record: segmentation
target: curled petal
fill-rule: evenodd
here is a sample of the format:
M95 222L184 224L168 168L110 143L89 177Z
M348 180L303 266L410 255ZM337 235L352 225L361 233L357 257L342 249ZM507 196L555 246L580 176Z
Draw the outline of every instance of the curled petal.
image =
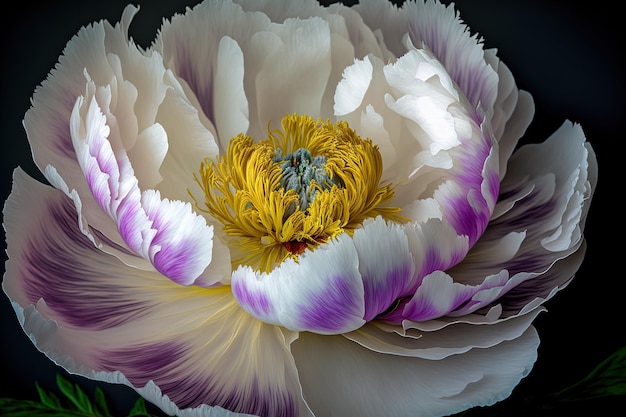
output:
M388 309L398 298L408 293L415 282L415 271L416 267L413 256L409 250L409 241L401 227L393 224L387 224L379 217L374 221L355 231L353 239L359 258L359 270L363 281L365 301L365 320L369 321Z
M451 4L447 6L439 3L421 2L407 2L405 6L408 17L409 36L413 45L425 44L442 63L455 83L459 85L473 108L480 107L486 111L491 109L497 97L498 76L492 67L485 62L482 44L476 35L471 35L466 25L462 23L459 15Z
M358 255L349 237L343 234L336 239L299 258L297 263L289 259L269 273L261 273L243 265L234 271L231 279L232 293L245 311L265 322L280 325L292 330L313 332L323 334L338 334L353 330L364 324L364 292L362 279L358 271Z
M510 278L498 293L484 298L480 303L483 307L496 297L504 297L509 315L538 298L545 299L550 296L554 289L563 288L582 263L585 248L582 239L582 232L591 197L597 181L597 163L595 155L586 142L580 126L565 122L546 142L521 148L510 161L506 177L502 184L504 198L496 206L494 217L484 235L462 263L448 272L459 282L473 285L491 275L501 273L500 268L505 267ZM495 263L492 254L504 261L501 257L506 252L506 262Z
M537 307L518 316L504 318L500 317L501 308L495 307L486 315L468 315L462 318L447 318L423 322L415 322L406 320L399 326L377 321L372 322L355 331L344 334L345 337L374 351L386 354L421 358L431 360L439 360L451 356L465 353L475 348L485 349L493 347L504 341L514 340L522 335L527 330L538 315L546 309Z
M190 204L162 199L159 192L153 191L140 192L137 181L127 156L121 151L115 154L108 139L110 131L105 116L101 113L95 96L91 95L91 99L78 99L71 118L71 133L79 163L83 171L88 185L100 207L116 222L121 236L132 251L153 264L157 270L181 285L199 284L210 285L215 282L195 282L211 261L213 230L206 223L204 219L193 212Z
M356 60L354 64L346 68L342 74L343 78L337 86L334 100L335 104L334 109L335 116L342 116L351 113L361 106L362 102L372 80L373 67L370 58L366 57L362 60Z
M423 278L421 284L415 293L408 302L402 303L396 312L401 312L401 318L417 321L422 321L437 318L446 315L467 301L477 290L469 286L457 283L448 275L441 271L435 271ZM388 320L393 320L395 314L392 313L384 318Z
M409 50L394 62L384 65L374 57L367 57L362 61L357 61L344 72L344 78L336 89L336 115L349 121L360 134L372 134L380 147L385 166L384 177L397 182L395 204L406 210L404 214L414 219L426 218L424 214L417 211L420 201L433 199L438 203L442 219L452 225L459 236L469 236L470 247L476 242L487 226L499 192L499 173L500 163L495 140L492 136L489 123L468 103L468 99L450 77L441 63L427 50L408 45ZM350 89L354 85L358 85L359 89Z

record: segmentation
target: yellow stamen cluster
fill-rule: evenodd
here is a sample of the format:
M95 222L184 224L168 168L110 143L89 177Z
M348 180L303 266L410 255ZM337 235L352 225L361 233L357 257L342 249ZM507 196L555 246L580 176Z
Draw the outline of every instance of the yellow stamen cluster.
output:
M196 201L197 208L212 215L222 223L224 232L230 239L233 268L242 263L267 272L288 257L297 259L298 255L345 232L350 234L367 218L380 216L393 221L405 220L399 215L400 209L383 205L393 198L393 188L388 185L381 185L382 159L377 147L369 139L363 140L344 122L333 123L295 114L285 116L281 122L282 130L270 130L267 139L256 143L251 138L241 134L231 140L226 153L217 162L207 158L201 165L199 175L193 175L205 194L204 208ZM325 173L332 182L332 186L323 187L312 179L310 187L314 195L306 210L301 208L299 193L292 189L286 189L280 184L284 172L280 162L276 162L276 155L288 155L303 147L314 156L323 156Z

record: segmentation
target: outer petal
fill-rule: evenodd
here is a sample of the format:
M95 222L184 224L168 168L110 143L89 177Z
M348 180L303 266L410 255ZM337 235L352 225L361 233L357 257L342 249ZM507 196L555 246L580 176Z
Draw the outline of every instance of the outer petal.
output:
M502 303L503 316L515 315L547 300L568 283L582 263L585 249L582 238L582 230L589 202L597 181L597 168L594 154L585 143L585 138L579 127L566 123L545 143L524 148L521 153L513 158L505 181L503 197L487 230L461 263L443 273L437 271L423 280L411 297L401 300L395 310L383 316L386 321L399 324L404 320L423 321L446 315L460 317L491 305L496 302ZM546 160L537 164L538 155Z
M377 353L339 336L321 336L305 333L293 344L292 350L299 370L305 398L316 415L351 416L440 416L449 415L475 406L490 405L507 397L522 378L528 374L536 358L536 350L539 342L535 329L529 328L522 336L510 341L500 343L488 349L472 349L463 354L449 356L441 360L430 360Z
M494 307L484 315L470 315L455 319L444 319L419 322L404 321L401 326L395 326L379 321L372 322L353 332L344 334L345 337L358 343L371 350L386 354L421 358L432 360L443 359L452 355L463 354L475 348L485 349L493 347L504 341L514 340L522 335L531 325L539 313L546 309L536 307L518 316L505 318L500 317L501 307Z
M566 122L546 142L521 148L511 159L508 172L502 184L503 195L486 232L474 249L461 264L449 272L458 282L473 283L505 267L511 277L500 293L486 297L480 302L481 306L508 292L504 309L514 313L537 298L546 298L557 288L562 288L574 274L582 262L584 251L582 231L591 198L597 182L597 163L595 155L586 142L580 126ZM510 248L506 258L495 264L489 254L497 252L504 245ZM515 233L519 238L504 240Z
M244 309L254 316L265 322L277 324L292 330L316 332L322 334L338 334L353 330L364 324L364 302L363 283L358 270L358 257L350 238L344 234L336 239L300 257L297 263L289 259L269 273L262 273L243 266L234 271L231 282L233 294Z
M128 250L115 222L93 197L77 159L70 132L70 120L78 97L86 95L86 89L95 97L101 112L105 117L111 149L128 157L140 189L156 187L163 177L168 178L167 183L157 187L166 198L188 201L187 188L194 188L192 171L204 157L216 155L217 147L210 131L204 126L178 83L165 68L159 53L141 51L128 37L128 29L137 8L130 6L125 9L121 22L114 27L103 21L82 29L68 44L56 67L33 95L33 107L25 115L24 123L33 152L34 160L51 183L59 186L72 196L79 210L79 219L84 233L91 236L95 244L104 250L117 247ZM112 250L121 260L130 261L117 250Z
M62 193L37 183L17 170L14 190L4 209L7 232L9 259L2 288L11 299L24 329L42 351L67 370L90 378L130 385L171 415L192 416L224 416L233 414L201 404L211 404L237 411L269 416L286 416L307 415L307 406L302 402L294 364L288 348L291 336L251 318L240 309L226 287L207 289L179 286L156 273L129 268L115 258L95 248L75 225L76 212L70 200Z

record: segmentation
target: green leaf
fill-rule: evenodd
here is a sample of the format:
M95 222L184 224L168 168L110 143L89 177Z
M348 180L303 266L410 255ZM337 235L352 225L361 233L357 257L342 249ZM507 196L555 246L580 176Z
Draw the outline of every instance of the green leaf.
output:
M149 416L143 397L139 397L130 411L127 417L145 416Z
M85 393L78 385L64 379L61 375L57 374L57 384L60 390L70 403L66 404L53 393L47 392L36 383L36 387L40 398L40 402L28 400L20 400L9 398L0 398L0 416L5 417L113 417L108 408L104 392L97 386L95 390L93 404ZM127 417L158 417L148 412L143 398L139 397Z
M107 406L106 399L102 390L98 387L96 387L94 397L95 395L95 407L94 405L96 415L102 417L114 417L110 413Z
M48 405L36 401L26 400L19 400L8 398L0 398L0 414L4 417L90 417L82 411L76 410L69 410L61 408L57 409L53 409Z
M58 373L56 378L57 384L62 393L75 405L77 409L84 412L89 414L93 414L93 408L91 403L89 399L82 389L78 385L66 380Z
M41 403L49 408L54 410L58 410L62 409L61 403L58 397L52 393L45 392L36 381L36 388L38 392Z
M610 396L615 396L626 395L626 346L619 349L602 362L580 381L562 390L546 396L552 398L558 401L565 401L569 402L593 400Z

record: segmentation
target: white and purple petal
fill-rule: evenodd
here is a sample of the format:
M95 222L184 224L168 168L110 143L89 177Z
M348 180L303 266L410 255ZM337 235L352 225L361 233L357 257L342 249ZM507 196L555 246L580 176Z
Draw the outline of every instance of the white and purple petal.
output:
M102 210L110 197L105 190L114 190L117 179L110 165L114 162L115 155L125 155L126 162L117 161L121 172L129 173L128 168L132 163L135 180L142 189L157 187L163 196L172 200L191 201L186 189L194 189L193 176L189 174L190 166L197 167L205 156L217 155L217 147L210 131L184 94L184 90L165 67L161 56L154 51L143 51L128 38L128 28L138 8L129 5L124 11L121 22L113 26L104 20L81 29L67 45L55 68L33 95L33 105L25 115L24 124L33 152L34 159L51 184L56 184L73 199L79 211L78 218L82 230L99 248L115 255L128 264L145 268L145 264L127 254L131 252L119 232L119 226L110 213ZM107 138L113 153L100 148L106 144L93 138L94 153L101 155L101 160L90 159L84 154L79 158L76 153L71 135L72 114L78 98L87 95L95 97L106 123L92 125L90 129L105 129L96 135ZM78 159L91 166L88 172L90 185L86 180ZM128 182L118 191L122 193L134 192L134 186ZM211 273L215 278L225 275L224 271L218 270ZM202 268L196 265L190 268L193 275ZM136 239L131 242L135 250L140 243ZM164 178L168 179L162 184L157 184Z
M25 331L42 351L67 370L90 378L129 385L171 415L191 416L210 415L234 416L219 406L237 412L269 416L308 416L308 408L302 399L295 365L288 348L293 335L254 319L240 309L227 287L210 289L180 286L155 272L130 268L114 257L99 250L77 227L74 203L62 192L41 184L17 169L13 191L3 210L7 232L9 260L2 287L13 302L16 312Z
M194 213L190 204L161 198L159 192L150 190L141 193L134 171L126 154L120 149L115 154L109 139L110 130L106 118L102 113L95 96L95 85L88 83L87 97L78 99L71 117L70 130L78 161L84 173L87 184L98 204L116 223L120 234L124 241L133 252L152 263L159 272L182 285L202 284L208 287L222 278L211 281L206 275L202 280L196 281L211 261L213 231L203 218Z
M315 332L321 334L338 334L353 330L363 325L365 311L363 282L358 269L359 259L353 243L347 235L343 234L334 240L319 247L314 252L307 252L296 261L288 259L269 273L258 272L249 267L241 266L233 272L231 279L232 292L242 308L255 317L265 322L283 326L291 330Z
M386 223L379 217L353 233L353 241L358 254L359 263L358 267L363 281L365 305L364 321L370 321L391 307L398 298L407 294L415 284L415 272L416 266L412 255L409 249L409 241L401 226Z
M373 137L384 157L384 178L397 183L394 204L406 210L411 217L425 218L424 214L416 212L417 201L433 198L438 203L442 219L451 224L459 235L468 236L471 247L484 231L495 205L499 190L499 157L497 153L497 144L491 136L489 124L483 122L442 66L428 50L416 48L409 44L408 51L394 62L383 66L374 56L358 61L344 71L344 77L337 87L335 97L335 114L350 122L359 134Z
M463 262L448 272L459 282L473 284L505 269L511 277L497 293L480 302L482 307L497 298L504 297L509 314L538 298L546 299L555 288L562 288L574 274L582 262L585 247L581 234L592 193L597 181L597 162L579 126L566 123L545 142L521 148L511 159L506 176L502 184L502 197L495 211L497 215L491 221L485 233ZM500 253L507 256L495 259L491 256Z
M89 27L82 28L66 47L63 54L59 59L59 63L33 95L33 105L27 112L24 118L24 124L37 166L44 172L48 165L54 166L70 191L75 189L82 202L82 216L85 222L106 235L118 244L124 244L115 231L115 225L108 216L99 209L85 183L83 174L78 164L70 135L69 122L77 97L85 93L85 81L84 72L87 68L94 80L105 80L108 85L114 77L114 70L107 56L113 50L119 51L130 48L127 33L131 21L137 9L129 6L125 11L120 24L114 28L106 22L98 22ZM139 53L135 48L132 53Z

